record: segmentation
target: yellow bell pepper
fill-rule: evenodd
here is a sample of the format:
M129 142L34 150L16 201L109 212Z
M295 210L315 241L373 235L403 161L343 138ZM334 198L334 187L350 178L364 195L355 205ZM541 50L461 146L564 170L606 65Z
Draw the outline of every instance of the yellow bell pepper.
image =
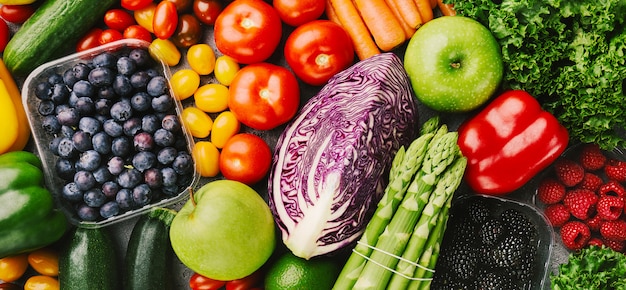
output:
M0 4L5 5L26 5L31 4L37 1L38 0L0 0Z
M24 108L22 104L22 100L20 91L15 81L2 60L0 58L0 120L2 120L0 128L0 154L10 151L16 151L23 150L28 142L30 137L30 130L27 116Z

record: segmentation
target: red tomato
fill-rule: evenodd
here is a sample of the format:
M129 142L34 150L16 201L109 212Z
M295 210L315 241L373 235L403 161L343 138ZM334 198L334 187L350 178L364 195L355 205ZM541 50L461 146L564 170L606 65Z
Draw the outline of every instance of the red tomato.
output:
M226 283L225 281L222 281L211 279L197 273L194 273L191 277L189 281L189 285L192 290L214 290L222 288Z
M171 37L175 32L178 22L178 13L176 9L176 5L172 2L168 1L161 1L156 7L153 18L153 28L155 36L161 39L167 39Z
M272 55L279 43L282 35L282 23L275 9L270 5L262 0L237 0L227 5L217 18L214 27L215 42L218 50L224 54L234 58L238 63L245 64L249 64L263 61L267 59Z
M140 39L149 42L153 41L152 40L152 34L145 28L137 24L128 27L124 30L123 35L124 38L129 38Z
M261 270L258 270L248 276L237 280L228 281L225 286L226 290L248 290L253 289L261 284L263 279L263 274Z
M121 0L121 6L124 8L132 11L141 9L146 7L151 4L154 0Z
M104 44L123 39L123 36L121 32L117 30L113 29L106 29L102 31L102 32L99 39L99 44Z
M214 25L217 17L222 11L223 7L221 2L217 0L195 0L193 3L193 11L198 20L203 23L207 25Z
M8 25L5 20L0 19L0 52L3 52L10 38L10 30Z
M103 31L101 28L95 27L91 29L77 42L76 49L76 51L79 52L96 47L101 44L100 43L100 37Z
M228 104L230 109L235 115L240 122L254 129L261 130L269 130L287 122L295 115L298 109L300 98L299 85L295 76L287 68L263 62L245 66L236 74L229 88L229 97Z
M320 18L325 11L326 1L322 0L273 0L273 5L282 20L287 24L295 27Z
M284 51L285 59L296 75L306 83L317 86L325 84L332 76L351 65L354 60L354 50L352 40L344 29L339 25L329 20L316 20L300 26L293 31L286 40Z
M272 153L270 148L262 138L256 135L249 133L239 133L228 139L220 154L219 163L220 171L226 179L242 182L248 185L252 185L263 179L269 170L271 165Z
M104 17L104 21L105 25L109 28L114 29L120 31L124 31L128 27L132 25L137 24L132 14L123 9L110 9L105 13Z
M0 17L9 22L13 23L20 24L26 21L34 12L36 8L34 4L29 4L27 5L2 5L0 8Z

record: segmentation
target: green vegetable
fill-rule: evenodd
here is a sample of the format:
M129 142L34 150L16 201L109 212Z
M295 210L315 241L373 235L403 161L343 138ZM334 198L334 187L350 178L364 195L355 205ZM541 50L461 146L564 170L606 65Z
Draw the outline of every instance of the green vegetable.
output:
M476 19L490 29L500 44L505 65L503 89L523 89L540 100L546 109L552 112L567 129L573 139L586 143L596 143L607 149L626 146L626 140L623 133L626 128L626 106L623 83L626 76L624 57L626 53L626 35L623 30L626 10L626 1L620 0L597 1L593 0L568 1L512 0L494 1L488 0L445 0L453 4L458 14Z
M115 3L120 1L112 0L45 0L35 12L20 28L12 37L5 48L3 58L8 69L15 75L26 75L40 65L73 50L78 40L95 24L102 19L105 12Z
M121 289L119 267L115 243L110 232L105 228L76 228L72 234L65 248L61 251L59 259L59 280L61 289L68 290L81 289L116 290Z
M44 186L44 178L40 159L32 153L24 151L14 151L0 155L0 258L7 256L32 250L46 246L60 239L66 231L67 223L65 216L54 208L54 203L51 194Z
M171 264L173 255L173 251L170 243L169 232L170 225L176 214L173 210L157 207L152 209L146 214L142 215L136 223L129 239L125 260L125 274L124 281L125 285L124 289L130 290L135 289L173 289L171 271Z
M585 248L578 252L571 253L567 263L559 265L559 270L557 274L551 274L550 278L551 284L551 288L555 290L576 289L626 289L626 255L606 247L591 246Z

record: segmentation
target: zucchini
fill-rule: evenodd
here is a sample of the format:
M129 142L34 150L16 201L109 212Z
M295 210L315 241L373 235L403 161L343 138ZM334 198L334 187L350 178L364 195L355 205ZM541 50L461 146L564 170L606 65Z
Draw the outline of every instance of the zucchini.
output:
M6 65L13 74L19 76L26 75L40 65L75 50L75 45L80 38L99 21L103 18L104 13L115 3L120 2L116 0L45 0L29 19L20 27L10 40L4 50L3 57Z
M174 210L159 207L155 207L145 214L141 216L135 225L129 239L125 260L124 289L129 290L142 289L173 289L173 284L171 272L173 252L170 241L169 234L170 225L176 214Z
M117 290L121 289L120 281L119 266L117 259L117 251L111 233L104 228L76 228L65 248L61 252L59 259L59 280L61 289L68 290L80 289Z

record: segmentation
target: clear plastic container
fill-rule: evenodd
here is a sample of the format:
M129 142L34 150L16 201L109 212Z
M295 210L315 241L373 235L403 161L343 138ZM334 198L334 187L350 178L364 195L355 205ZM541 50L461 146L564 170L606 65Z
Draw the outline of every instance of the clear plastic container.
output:
M180 193L166 195L162 194L157 198L150 201L147 205L125 211L120 211L120 214L105 219L101 217L93 222L80 219L75 208L76 203L70 202L62 196L62 189L68 181L59 177L55 168L55 164L59 157L52 153L49 147L50 142L54 139L54 135L42 129L43 116L39 113L38 108L41 101L35 94L36 86L43 81L47 81L48 77L56 73L62 75L64 71L79 63L91 64L92 58L104 52L108 52L118 56L122 53L137 48L148 51L149 43L144 41L133 39L124 39L45 63L33 71L26 79L22 91L23 103L26 109L34 142L39 155L43 163L46 185L51 192L57 205L66 215L71 223L81 227L103 227L126 220L144 213L153 207L164 207L172 205L186 198L190 189L198 183L199 175L195 167L195 160L192 165L192 173L184 175L185 184L180 185ZM149 68L154 70L169 81L171 74L167 65L161 61L149 57L152 62ZM182 131L187 152L191 154L193 139L187 130L183 126ZM169 88L169 93L175 103L174 110L176 115L180 118L182 107ZM151 108L143 114L150 112Z

